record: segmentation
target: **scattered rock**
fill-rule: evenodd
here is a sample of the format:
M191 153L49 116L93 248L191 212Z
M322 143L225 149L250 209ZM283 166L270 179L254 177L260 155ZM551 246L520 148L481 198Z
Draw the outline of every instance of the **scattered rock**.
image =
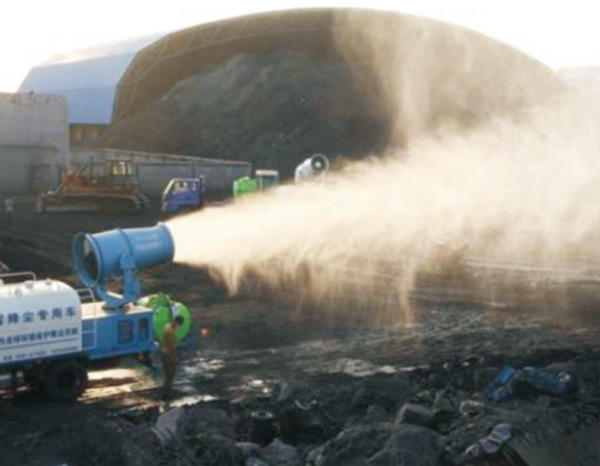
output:
M395 423L400 424L404 423L417 425L426 427L432 424L435 416L433 412L429 409L420 405L414 404L406 404L399 410Z
M270 466L269 464L255 457L247 457L244 464L246 466Z
M334 466L345 465L349 466L368 465L428 466L438 464L438 454L436 446L436 434L429 430L418 426L408 425L399 425L388 423L361 425L349 428L343 431L325 445L315 462L315 466Z
M260 449L259 445L249 442L240 442L236 443L236 445L239 450L240 450L244 457L258 457L259 455L259 449Z
M232 420L225 411L210 407L197 405L185 411L182 421L184 428L184 434L188 437L193 437L200 434L213 433L233 438L234 434L234 424Z
M461 415L468 416L472 417L482 413L485 408L485 406L482 402L473 400L465 400L460 404L459 411Z
M151 454L145 449L136 444L135 439L126 434L115 422L93 417L87 420L76 430L69 429L68 434L72 442L65 442L61 456L66 464L70 466L105 465L144 466L152 463L153 459ZM27 441L19 448L27 448ZM49 436L52 440L54 436ZM1 464L11 464L5 462Z
M302 464L301 458L298 449L295 447L284 443L277 439L261 451L261 459L267 462L271 466L301 466Z
M237 446L235 442L228 438L221 435L208 433L198 435L192 441L195 447L195 456L200 464L204 466L238 466L243 462L244 456L242 450Z
M434 398L430 390L424 390L420 392L415 396L416 401L420 404L433 404L434 400Z
M276 399L277 403L285 404L298 400L303 403L309 403L316 399L315 393L311 386L307 382L293 381L282 381L278 386Z
M446 390L441 390L436 393L436 396L432 407L432 411L433 411L437 420L446 420L451 418L456 415L457 410L453 402L447 394Z
M312 466L316 465L321 459L325 446L323 445L322 445L310 451L306 459L306 464Z
M376 422L383 422L387 416L387 411L380 405L374 404L369 406L365 415L363 422L367 423Z
M488 435L487 437L481 438L467 448L464 453L455 458L453 462L455 465L463 464L469 460L473 460L485 455L495 455L500 449L511 437L511 426L508 424L499 424L494 427Z
M574 466L583 466L596 465L600 464L600 449L598 443L598 439L600 436L600 425L597 420L593 424L581 429L570 435L564 435L547 442L526 442L521 439L514 439L510 441L510 446L521 459L525 463L530 466L561 466L565 465Z
M324 434L326 430L327 423L318 407L316 403L305 405L297 401L285 407L281 413L279 419L281 437L287 442L294 444L299 442L308 443L322 442Z
M183 437L184 433L183 424L183 417L185 412L183 408L174 408L160 415L151 430L156 436L160 445L167 446L179 443Z
M438 464L438 435L433 431L415 426L401 426L404 428L391 436L386 445L385 450L394 454L390 457L396 459L396 463L384 463L387 464L394 464L406 466L413 465L420 465L425 466ZM384 464L380 463L375 463L372 458L369 464Z
M353 408L358 409L365 408L370 405L375 404L379 404L387 409L392 410L403 403L409 398L411 389L408 380L402 379L368 379L361 382L360 387L355 393L351 402Z

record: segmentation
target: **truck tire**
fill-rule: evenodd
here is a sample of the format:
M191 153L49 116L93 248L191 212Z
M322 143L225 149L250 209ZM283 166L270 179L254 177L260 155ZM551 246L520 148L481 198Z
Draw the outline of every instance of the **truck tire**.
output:
M46 397L53 400L60 401L71 401L77 399L86 389L88 379L86 369L80 364L74 361L63 361L52 364L47 370L43 382L43 390Z

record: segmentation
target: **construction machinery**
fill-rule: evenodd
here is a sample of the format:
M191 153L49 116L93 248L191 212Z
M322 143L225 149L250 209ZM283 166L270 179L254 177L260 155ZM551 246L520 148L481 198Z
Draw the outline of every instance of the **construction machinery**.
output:
M245 195L259 192L263 192L271 188L279 186L279 172L276 170L259 169L255 171L255 177L253 178L247 176L236 180L233 184L233 195L235 199Z
M137 165L131 161L113 160L107 161L99 167L93 161L89 163L72 165L62 173L61 182L57 189L44 193L38 198L37 209L38 213L51 212L67 212L90 211L121 212L136 214L144 212L149 207L149 198L140 192Z
M294 178L295 183L298 184L310 180L314 181L317 180L322 182L330 167L330 163L328 157L323 154L315 154L305 160L295 169Z
M39 280L31 273L0 275L0 388L10 393L23 389L41 389L50 399L69 400L79 397L86 388L88 370L110 367L125 357L135 357L143 361L148 361L150 353L157 349L165 324L178 315L183 316L183 324L177 331L176 338L179 342L188 335L191 321L189 311L182 304L159 298L140 299L140 283L136 274L138 270L171 261L174 255L174 243L170 232L164 224L153 227L110 231L94 234L79 234L74 238L73 250L75 271L86 288L77 290L62 282L50 279ZM113 280L118 280L121 295L108 289Z
M162 214L173 215L183 210L193 210L202 208L204 205L204 196L205 192L204 185L204 177L196 178L177 178L170 180L162 194L161 207Z
M267 170L262 169L256 170L254 179L247 176L236 180L233 184L233 195L235 199L252 193L263 192L272 188L276 188L277 193L280 194L288 190L284 187L279 187L279 172L275 170ZM329 170L330 166L329 158L323 154L314 154L296 167L294 174L294 180L295 184L300 184L309 181L323 182L326 174Z

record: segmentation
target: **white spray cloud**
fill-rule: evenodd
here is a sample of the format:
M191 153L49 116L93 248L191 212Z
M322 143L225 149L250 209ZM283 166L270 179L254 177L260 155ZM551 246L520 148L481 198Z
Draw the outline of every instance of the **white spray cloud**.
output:
M224 278L233 292L248 273L256 274L267 282L279 284L291 283L320 300L333 300L348 292L348 270L360 270L364 279L351 285L356 300L368 295L376 288L379 274L392 272L397 275L397 293L407 298L417 274L439 259L441 250L495 258L543 267L581 259L600 262L600 105L597 96L567 95L529 110L510 120L497 120L467 134L450 134L416 140L402 151L351 164L328 179L328 184L295 186L279 194L275 192L252 197L225 207L212 208L168 222L176 243L176 261L212 268Z

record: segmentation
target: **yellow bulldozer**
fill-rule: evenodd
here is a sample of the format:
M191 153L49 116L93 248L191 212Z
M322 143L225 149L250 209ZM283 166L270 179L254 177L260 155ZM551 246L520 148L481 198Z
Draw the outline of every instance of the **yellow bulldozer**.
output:
M140 192L137 165L131 161L113 160L108 160L99 167L93 161L89 163L72 165L62 172L60 185L54 190L43 193L39 196L36 209L38 213L51 212L81 212L96 211L114 213L138 214L143 212L149 207L149 198Z

